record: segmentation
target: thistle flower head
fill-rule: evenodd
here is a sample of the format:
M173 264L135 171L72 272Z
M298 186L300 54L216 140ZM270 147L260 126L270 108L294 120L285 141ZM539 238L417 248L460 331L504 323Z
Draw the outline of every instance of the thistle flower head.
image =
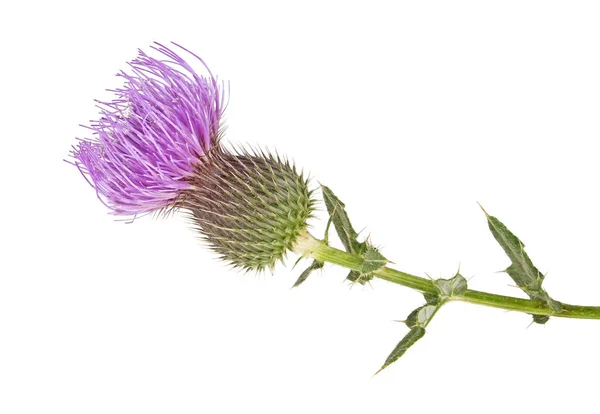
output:
M169 208L180 208L188 211L194 224L207 242L222 258L235 266L248 270L260 270L271 267L285 256L305 229L313 208L312 192L308 188L308 183L289 162L268 153L243 151L231 152L220 146L220 126L223 109L223 92L208 69L208 77L198 76L184 59L164 46L158 44L153 48L162 55L162 59L153 58L140 51L138 58L130 62L131 73L118 73L126 81L122 88L114 90L116 97L112 102L100 103L100 119L92 123L93 138L81 140L72 152L76 165L96 191L100 199L117 214L133 215ZM201 59L191 54L203 64Z
M112 91L117 95L112 102L99 102L100 117L88 127L93 133L93 138L82 139L72 150L73 162L95 189L100 199L117 214L132 215L154 211L171 206L181 191L190 186L186 178L190 176L206 154L218 144L219 133L224 101L223 90L200 58L180 46L203 65L209 73L207 77L198 75L184 59L171 50L157 43L153 48L162 55L160 59L149 56L140 50L137 58L129 63L130 73L123 71L117 74L125 80L124 87Z

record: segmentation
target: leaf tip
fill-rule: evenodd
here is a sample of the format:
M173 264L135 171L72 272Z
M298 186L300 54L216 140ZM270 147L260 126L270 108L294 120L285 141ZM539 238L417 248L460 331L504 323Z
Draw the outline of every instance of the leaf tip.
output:
M375 377L377 375L387 367L389 365L383 365L380 369L373 374L372 377Z
M487 213L487 212L479 202L477 202L478 205L483 212L486 216L487 217L491 216Z

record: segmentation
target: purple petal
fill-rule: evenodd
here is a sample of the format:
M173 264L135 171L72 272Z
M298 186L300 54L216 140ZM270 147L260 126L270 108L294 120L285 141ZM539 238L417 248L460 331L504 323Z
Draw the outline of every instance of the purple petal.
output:
M194 171L194 167L211 148L217 146L224 104L224 92L204 62L197 56L180 46L176 45L201 63L208 75L200 77L183 58L163 45L157 43L151 48L163 55L161 60L151 57L140 50L138 57L129 63L131 73L121 72L117 75L125 79L123 87L113 91L116 95L112 102L99 102L100 117L89 126L93 133L93 138L84 138L72 149L73 162L95 189L99 198L117 215L135 215L169 207L181 192L189 186L186 179Z

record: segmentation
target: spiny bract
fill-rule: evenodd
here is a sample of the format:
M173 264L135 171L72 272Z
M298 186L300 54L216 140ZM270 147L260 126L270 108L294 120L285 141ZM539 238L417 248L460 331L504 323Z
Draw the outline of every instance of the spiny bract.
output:
M262 270L273 267L277 261L283 259L287 250L291 249L298 236L305 230L313 209L314 201L306 179L287 161L268 153L241 151L235 155L223 151L213 151L202 164L198 164L196 173L189 178L190 188L182 193L177 202L177 206L188 210L192 221L208 244L225 260L237 267L249 270Z

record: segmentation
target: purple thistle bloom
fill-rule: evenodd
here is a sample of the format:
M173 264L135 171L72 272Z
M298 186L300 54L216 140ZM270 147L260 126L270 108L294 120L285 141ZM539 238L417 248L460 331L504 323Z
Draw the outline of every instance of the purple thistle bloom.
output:
M174 44L198 59L207 70L209 77L199 76L183 58L163 45L157 43L151 48L164 55L162 60L151 57L140 50L137 58L129 63L131 75L123 71L116 75L126 79L123 88L112 90L117 96L112 102L100 102L100 119L92 122L88 128L92 130L95 137L83 139L72 150L73 163L95 189L101 201L118 215L136 215L166 208L172 206L179 194L191 185L187 179L210 151L218 148L222 113L224 109L224 91L219 86L216 79L200 58L179 45Z
M112 91L117 95L111 103L100 102L100 119L91 123L94 138L82 139L72 150L73 163L95 189L100 200L116 214L133 215L168 209L183 209L204 239L222 258L234 266L248 270L271 268L293 248L297 239L304 235L314 204L307 180L288 161L263 151L227 150L220 142L224 95L216 80L200 58L178 45L201 62L209 76L203 77L195 73L191 66L176 53L160 44L152 48L163 55L161 60L150 57L140 50L138 57L129 64L132 73L121 72L117 75L125 79L124 87Z

